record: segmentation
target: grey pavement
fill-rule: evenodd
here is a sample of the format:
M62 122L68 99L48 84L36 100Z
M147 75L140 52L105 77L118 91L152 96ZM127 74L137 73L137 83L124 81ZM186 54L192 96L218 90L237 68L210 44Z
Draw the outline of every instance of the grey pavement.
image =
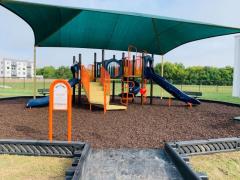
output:
M182 179L178 171L174 165L162 150L154 149L110 149L108 150L93 150L88 158L87 163L84 169L83 174L83 180L175 180Z

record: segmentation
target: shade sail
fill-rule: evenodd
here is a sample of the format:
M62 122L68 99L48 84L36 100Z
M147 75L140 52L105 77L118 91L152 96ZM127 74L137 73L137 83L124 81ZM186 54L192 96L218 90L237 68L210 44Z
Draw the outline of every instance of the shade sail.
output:
M212 37L237 33L240 33L240 29L196 22L182 20L158 16L135 13L97 10L80 8L74 8L48 5L22 2L10 0L0 0L0 4L14 13L19 16L29 24L33 30L35 37L35 45L41 47L65 47L88 48L120 50L126 51L129 45L133 45L137 47L140 52L144 50L150 53L158 54L162 55L183 44L194 41Z

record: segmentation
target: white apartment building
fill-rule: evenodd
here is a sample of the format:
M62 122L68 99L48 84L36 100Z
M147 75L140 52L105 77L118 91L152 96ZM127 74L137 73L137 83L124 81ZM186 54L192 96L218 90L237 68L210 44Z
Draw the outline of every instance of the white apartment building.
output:
M5 77L9 78L13 77L26 78L32 78L34 73L34 69L33 62L24 60L18 60L6 58L1 59L3 60L0 59L0 77Z

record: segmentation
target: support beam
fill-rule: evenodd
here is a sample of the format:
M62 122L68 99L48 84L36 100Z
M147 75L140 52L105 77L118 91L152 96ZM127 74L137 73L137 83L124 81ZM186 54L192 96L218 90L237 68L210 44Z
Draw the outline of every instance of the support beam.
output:
M144 53L142 53L142 69L141 82L141 88L144 88L144 77L145 79L144 74L144 70L145 66L144 59ZM141 95L141 105L145 104L144 103L144 97L142 93Z
M112 83L112 100L114 103L115 99L115 80L113 80ZM115 66L113 69L113 74L115 74ZM116 57L114 54L113 57L114 61L116 58Z
M96 82L97 76L97 53L94 53L94 82Z
M79 60L78 64L79 68L78 77L80 81L79 80L78 87L78 106L82 105L81 104L81 86L82 88L81 79L81 70L82 60L82 56L83 55L79 54Z
M125 58L125 54L123 51L122 56L122 65L121 63L122 67L122 75L121 88L121 92L123 95L124 91L124 81L123 83L124 79L124 68Z
M76 89L74 85L73 87L73 91L72 98L72 104L75 104L76 102L76 97L75 99L76 94L75 93ZM76 61L76 57L74 55L73 57L73 65L74 65ZM73 78L78 78L76 77L75 76L75 72L73 75Z
M102 49L102 67L104 67L105 52L104 49Z
M240 35L239 35L235 37L235 53L234 68L233 81L233 85L232 96L236 97L240 97Z
M36 46L34 46L34 71L33 86L33 98L36 99L36 93L37 95L36 91L37 93L36 88Z
M154 104L153 103L153 81L151 78L150 83L150 105ZM152 68L154 67L154 61L153 61L151 69ZM154 59L154 54L152 54L152 58Z
M132 69L132 74L134 77L135 73L135 63L136 65L135 60L136 62L135 58L136 60L135 55L133 55ZM134 78L133 77L133 79L134 79Z
M161 65L161 75L163 78L164 74L164 57L162 54ZM163 99L163 91L164 91L162 87L161 89L161 99Z

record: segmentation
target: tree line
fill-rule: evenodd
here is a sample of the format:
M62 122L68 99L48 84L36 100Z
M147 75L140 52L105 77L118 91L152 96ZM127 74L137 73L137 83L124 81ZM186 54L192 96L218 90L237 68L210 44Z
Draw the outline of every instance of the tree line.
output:
M38 70L36 71L37 75L41 75L45 78L50 79L68 79L72 78L72 74L70 68L70 67L65 66L61 66L57 68L56 68L52 66L47 66L45 67L36 69Z
M169 81L175 84L187 84L191 85L193 84L212 85L232 85L233 77L233 68L230 66L223 67L221 68L205 66L198 66L186 67L181 63L177 63L165 62L164 64L164 68L163 72L164 78L165 78ZM154 68L156 73L161 74L161 63L158 63Z
M186 67L181 63L177 63L165 62L164 65L164 74L163 72L164 78L165 78L169 81L175 84L186 84L193 85L191 84L213 85L232 85L233 77L233 68L229 66L223 67L221 68L205 66L198 66ZM61 66L57 68L55 68L52 66L48 66L41 68L37 69L37 75L43 75L44 78L61 79L68 79L72 77L72 73L71 72L70 67L65 66ZM161 63L158 63L154 68L156 73L160 74L161 76Z

